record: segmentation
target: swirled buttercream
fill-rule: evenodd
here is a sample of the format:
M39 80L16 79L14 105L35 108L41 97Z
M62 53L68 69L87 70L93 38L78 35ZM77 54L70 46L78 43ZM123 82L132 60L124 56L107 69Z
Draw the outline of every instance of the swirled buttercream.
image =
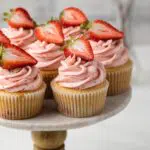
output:
M60 50L60 46L57 45L52 43L48 44L47 43L43 41L44 42L39 41L35 41L35 42L27 46L25 50L37 60L38 62L36 66L37 67L43 70L57 70L60 65L61 60L65 59L64 58L64 54L63 51Z
M26 30L22 28L17 29L9 27L10 28L3 28L1 29L4 34L10 39L11 43L12 44L13 44L20 47L24 49L27 45L31 44L32 42L36 40L34 33L34 30L30 29L31 30Z
M58 75L55 79L55 82L59 83L61 86L69 88L80 89L86 89L97 85L103 83L106 77L106 75L105 70L103 65L97 61L83 62L79 57L77 58L69 56L67 59L61 62L61 66L59 67L59 71Z
M75 39L77 39L83 36L84 31L82 30L81 30L80 26L76 26L78 27L68 27L63 29L63 33L64 35L65 41L69 40L71 37Z
M125 48L123 41L124 40L118 40L112 41L114 40L103 41L101 40L97 42L95 41L90 40L90 43L92 47L94 54L94 58L98 61L99 61L107 68L112 67L116 67L124 64L128 61L129 57L127 48Z
M39 72L39 71L40 70L35 67L27 66L23 68L19 68L11 70L7 70L0 67L0 90L2 90L10 92L15 92L30 91L38 89L42 84L42 78Z

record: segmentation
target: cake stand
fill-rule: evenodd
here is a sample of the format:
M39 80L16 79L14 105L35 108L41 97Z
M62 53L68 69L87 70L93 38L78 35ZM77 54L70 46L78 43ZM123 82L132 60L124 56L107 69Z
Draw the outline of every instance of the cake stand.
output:
M72 129L74 129L88 126L99 122L109 118L115 115L123 110L129 103L131 99L132 91L132 89L129 89L128 91L122 94L117 96L107 97L106 102L105 108L101 114L93 117L85 118L73 118L67 117L57 112L56 107L54 100L46 100L43 112L38 116L37 117L25 120L17 120L11 121L13 120L8 120L0 119L0 125L5 127L19 129L32 131L32 138L34 145L34 150L64 150L64 142L67 136L67 130Z

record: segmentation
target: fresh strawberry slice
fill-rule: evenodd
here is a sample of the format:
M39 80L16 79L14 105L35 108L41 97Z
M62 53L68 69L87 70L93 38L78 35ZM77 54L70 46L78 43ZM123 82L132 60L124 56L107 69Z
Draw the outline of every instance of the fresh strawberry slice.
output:
M16 46L9 44L4 43L6 44L1 44L0 47L0 66L5 69L12 69L20 67L25 67L23 66L31 65L31 66L36 64L37 62L33 57L28 54L23 50Z
M10 43L10 40L5 36L1 30L0 31L0 43Z
M7 22L8 22L9 25L14 28L19 28L21 27L27 29L33 28L35 27L35 23L27 11L23 8L15 8L17 9L12 9L11 8L10 13L5 12L4 15L5 18L3 19Z
M77 26L87 21L87 17L86 16L80 9L74 7L70 7L65 9L61 12L60 17L60 19L61 23L65 26Z
M123 32L122 32L118 30L110 24L102 20L96 20L92 22L90 26L91 26L88 31L89 31L90 37L92 39L96 40L100 40L115 39L120 39L124 37L124 36Z
M62 28L61 24L57 21L49 21L47 24L43 25L40 26L35 29L35 34L38 39L42 41L44 41L48 43L52 43L61 44L64 42L64 37Z
M65 44L64 53L66 57L67 57L71 55L71 56L75 55L76 57L80 57L84 60L90 61L94 59L94 56L92 48L88 40L82 39L78 39L76 40L72 40L68 41L66 45Z

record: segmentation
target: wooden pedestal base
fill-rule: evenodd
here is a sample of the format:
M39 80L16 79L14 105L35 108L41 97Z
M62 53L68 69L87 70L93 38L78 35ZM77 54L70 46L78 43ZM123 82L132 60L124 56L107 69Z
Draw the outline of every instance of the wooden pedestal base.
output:
M60 147L56 149L44 149L40 148L35 145L33 146L33 150L65 150L65 145L63 145Z
M49 132L45 131L47 132L41 131L33 131L32 134L32 140L34 145L34 149L32 150L65 150L64 142L65 142L67 135L67 131L51 131Z

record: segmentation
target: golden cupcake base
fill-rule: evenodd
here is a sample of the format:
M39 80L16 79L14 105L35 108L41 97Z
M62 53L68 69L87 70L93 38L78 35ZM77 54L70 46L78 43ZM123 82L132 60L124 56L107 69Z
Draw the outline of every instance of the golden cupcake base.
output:
M48 98L52 98L53 96L52 90L50 86L50 82L57 76L58 72L59 71L50 71L42 70L40 71L44 81L45 82L47 86L45 94L45 98L48 99Z
M107 79L109 82L109 86L107 95L110 96L112 96L120 94L126 91L130 88L130 85L132 73L132 61L130 60L129 59L127 63L123 65L118 67L108 68L106 69L107 75Z
M106 81L101 84L91 88L82 90L71 89L62 87L57 83L53 81L52 80L51 84L54 96L55 99L58 105L58 110L65 115L71 117L81 118L85 117L89 117L100 114L102 111L104 107L109 83Z
M46 90L46 86L44 82L43 84L38 90L27 92L20 92L12 93L4 91L0 91L0 117L5 119L14 120L18 120L30 118L35 116L41 112L43 106L45 90Z

